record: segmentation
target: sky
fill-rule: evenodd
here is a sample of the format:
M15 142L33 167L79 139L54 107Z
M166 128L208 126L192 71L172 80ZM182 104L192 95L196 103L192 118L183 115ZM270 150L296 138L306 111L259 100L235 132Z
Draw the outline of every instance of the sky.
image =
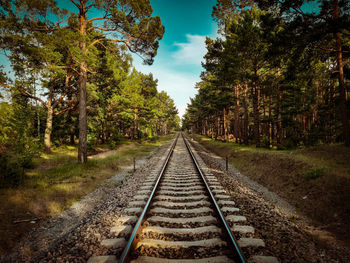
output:
M151 0L154 16L160 16L162 23L165 27L165 32L160 44L154 63L150 66L143 65L141 59L137 56L133 54L135 68L145 74L152 73L158 81L158 91L165 90L174 101L178 109L180 118L184 114L187 105L190 101L190 97L194 97L196 92L195 83L200 81L200 73L203 69L200 64L206 52L205 43L206 35L214 39L217 35L217 25L211 16L212 11L212 7L216 4L216 0Z

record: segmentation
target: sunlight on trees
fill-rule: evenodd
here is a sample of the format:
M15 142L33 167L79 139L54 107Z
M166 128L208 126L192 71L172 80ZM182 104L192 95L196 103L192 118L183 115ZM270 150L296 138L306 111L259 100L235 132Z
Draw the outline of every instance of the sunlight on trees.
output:
M158 42L163 36L164 30L159 17L152 17L152 8L149 1L102 1L70 0L74 7L68 10L60 7L53 1L23 1L1 2L0 11L1 48L5 51L13 70L13 74L7 76L2 69L0 75L0 85L6 93L0 95L8 101L1 104L1 155L16 156L21 152L31 158L32 153L25 153L27 148L37 149L43 144L45 152L49 153L52 145L73 144L79 139L78 163L87 162L87 149L98 143L107 143L115 145L122 137L137 139L167 134L173 129L179 127L178 113L173 101L166 93L157 91L157 80L151 75L144 75L133 68L130 52L138 53L146 64L151 64L157 52ZM90 13L102 15L92 17Z
M214 40L209 38L206 39L207 51L203 65L205 70L201 75L201 82L197 83L198 94L192 100L183 119L183 128L223 140L247 144L252 143L257 146L285 148L323 143L343 142L350 147L349 110L349 70L350 66L348 56L350 48L349 41L349 19L350 3L346 1L313 1L319 8L318 13L304 11L303 5L308 1L244 1L218 0L212 14L214 19L218 22L220 37Z

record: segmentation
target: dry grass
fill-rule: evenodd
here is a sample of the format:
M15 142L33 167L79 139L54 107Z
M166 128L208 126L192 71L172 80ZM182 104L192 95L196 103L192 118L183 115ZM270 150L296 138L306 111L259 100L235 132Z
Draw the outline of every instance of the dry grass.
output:
M89 157L88 164L80 165L76 164L77 155L77 151L76 147L68 146L64 146L54 149L51 154L43 154L33 162L36 164L34 169L27 171L27 177L24 184L18 188L8 189L0 189L0 255L8 253L15 243L36 224L28 222L14 223L16 221L33 219L38 218L44 219L59 213L68 207L75 201L94 190L100 183L114 175L118 169L125 167L131 164L134 158L139 158L146 155L154 149L172 138L172 135L160 137L156 142L151 142L145 141L141 143L133 142L125 142L112 151Z
M350 160L350 149L338 144L330 145L325 145L301 149L289 150L272 150L250 146L245 146L217 141L211 139L203 136L194 135L194 137L208 149L221 156L230 156L229 159L232 164L243 173L283 197L296 207L301 213L305 214L314 220L316 224L320 224L337 235L341 239L348 242L350 238Z

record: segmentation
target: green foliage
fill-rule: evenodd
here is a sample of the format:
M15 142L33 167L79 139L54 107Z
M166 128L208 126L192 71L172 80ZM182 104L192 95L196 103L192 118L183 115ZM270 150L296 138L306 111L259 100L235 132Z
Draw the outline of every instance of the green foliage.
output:
M0 188L18 186L22 181L23 183L24 175L24 168L25 167L21 166L20 160L16 158L16 156L4 154L0 154Z
M172 128L179 127L179 119L177 115L177 110L172 99L163 91L158 94L157 87L157 80L154 79L152 74L147 75L137 72L134 68L130 73L130 57L126 56L123 50L114 48L114 57L104 50L100 50L101 63L98 67L98 74L92 75L90 81L95 85L89 85L90 93L91 94L89 104L94 106L90 108L89 129L94 130L102 141L110 143L111 147L115 147L123 135L133 139L140 139L146 137L150 137L156 134L168 134Z
M268 136L264 134L262 140L262 146L266 148L270 148L270 141Z
M109 142L109 148L111 149L115 149L118 145L122 143L123 139L123 138L120 133L120 132L117 128L113 128L111 132L111 136Z
M305 178L309 180L313 180L319 178L323 176L325 172L325 168L317 168L310 170L305 173Z
M13 115L13 109L10 104L9 104L5 102L1 102L0 105L0 145L1 147L5 147L7 145L11 142L12 128L11 126L8 118Z
M12 186L17 186L21 184L25 178L24 169L31 167L33 158L39 154L40 146L37 139L33 138L31 133L32 129L32 121L33 113L27 98L16 93L14 93L11 105L4 102L0 104L0 117L1 121L0 128L1 135L0 154L0 188Z
M25 178L25 169L33 167L33 158L37 157L39 153L39 148L37 142L31 142L28 140L24 141L22 140L13 150L9 150L5 153L0 153L0 188L9 187L15 187L20 186L23 182ZM22 143L25 142L25 144Z
M108 143L112 149L125 138L139 139L160 134L167 134L174 128L179 126L179 120L173 100L165 92L157 93L157 81L152 74L145 75L132 68L132 58L126 51L138 52L146 64L152 64L155 55L164 32L164 28L159 17L152 17L152 9L150 1L93 1L88 4L83 0L78 7L91 5L86 11L95 7L105 12L107 18L103 26L103 21L86 23L86 32L78 28L81 24L78 16L79 10L66 10L58 7L56 1L16 1L0 3L0 26L1 48L9 52L11 65L14 71L14 77L8 77L0 67L0 85L8 90L12 96L8 103L0 102L0 149L3 184L17 185L24 177L24 169L31 166L32 159L39 151L43 140L46 152L50 152L51 140L56 147L66 143L75 144L78 133L78 116L82 111L77 111L79 97L77 88L86 84L88 96L87 106L88 118L87 147L91 150L97 143ZM87 73L87 82L79 80L83 63ZM113 31L113 40L117 39L121 42L108 41ZM86 20L90 19L93 12L86 15Z
M281 150L293 149L296 148L297 144L297 142L291 138L286 138L282 140L281 145L278 146L278 149Z
M196 84L198 92L188 106L182 122L183 128L195 133L199 133L223 140L231 139L238 143L254 142L256 146L275 147L282 149L290 149L302 145L309 146L333 142L346 141L346 133L345 124L349 122L349 116L346 112L350 109L348 100L346 108L339 106L346 96L341 93L340 84L335 78L339 71L337 67L339 63L333 53L325 50L335 50L334 32L342 32L341 39L344 51L349 49L349 36L348 26L350 6L343 1L339 1L340 14L339 21L335 21L333 9L336 2L331 5L326 1L319 1L321 14L304 14L300 8L306 1L283 1L240 1L218 0L212 14L218 24L221 37L216 39L206 38L207 53L203 65L205 71L201 73L201 82ZM348 55L344 52L343 59L344 69L349 67ZM331 29L329 25L338 25ZM349 81L345 73L345 82Z
M151 142L155 142L159 140L159 136L153 136L149 138L150 143Z
M97 134L93 132L89 132L87 136L87 142L88 150L92 150L97 141Z
M0 3L0 26L1 48L10 51L10 59L17 77L16 81L7 80L0 70L0 85L19 91L24 95L39 102L47 108L48 118L44 143L46 151L50 151L52 124L52 117L73 109L78 99L76 87L81 88L87 86L93 87L94 99L99 100L101 108L97 109L98 121L102 119L104 124L108 124L108 101L114 93L118 90L120 83L126 79L129 73L131 57L124 52L129 50L140 55L146 64L152 64L164 32L164 28L159 17L152 17L152 9L150 1L79 1L71 11L59 7L55 1L40 1L16 1ZM156 92L156 82L151 75L142 79L137 87L142 89L139 95L144 97L155 96ZM48 89L42 94L37 94L36 79L41 81L41 87ZM95 8L106 14L101 17L94 17L95 13L90 11ZM84 124L80 123L80 136L86 136L87 132ZM86 119L85 105L79 112L80 116L79 120ZM87 83L87 75L91 76L90 72L97 72L96 76L92 77L94 83ZM81 106L86 104L86 96L80 96ZM108 140L109 133L103 135L102 140ZM135 127L134 138L139 127ZM85 161L86 152L82 152ZM74 133L70 130L71 139ZM31 75L38 78L30 79ZM80 151L86 149L82 147Z

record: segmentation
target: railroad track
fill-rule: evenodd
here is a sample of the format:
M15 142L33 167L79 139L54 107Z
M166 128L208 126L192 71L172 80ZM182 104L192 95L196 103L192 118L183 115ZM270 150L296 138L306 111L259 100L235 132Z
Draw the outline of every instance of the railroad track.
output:
M123 251L119 259L115 255L91 257L87 263L117 262L121 263L126 262L144 263L153 262L193 262L204 263L239 262L273 263L278 262L276 258L262 255L260 249L265 246L264 241L260 239L254 238L254 228L245 224L246 218L240 215L235 203L217 180L210 172L198 155L191 150L191 146L181 134L176 137L161 167L151 173L129 205L125 210L126 216L118 219L116 226L112 227L110 231L114 238L103 240L101 245ZM235 238L234 233L239 239Z

